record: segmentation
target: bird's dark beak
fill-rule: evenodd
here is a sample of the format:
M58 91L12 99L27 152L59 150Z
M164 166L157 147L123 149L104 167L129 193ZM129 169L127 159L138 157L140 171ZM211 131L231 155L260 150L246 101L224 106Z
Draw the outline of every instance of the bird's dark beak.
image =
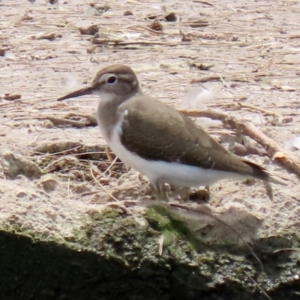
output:
M61 101L66 99L73 98L81 96L88 95L92 94L94 89L92 86L88 86L86 87L81 89L70 93L64 96L57 99L57 101Z

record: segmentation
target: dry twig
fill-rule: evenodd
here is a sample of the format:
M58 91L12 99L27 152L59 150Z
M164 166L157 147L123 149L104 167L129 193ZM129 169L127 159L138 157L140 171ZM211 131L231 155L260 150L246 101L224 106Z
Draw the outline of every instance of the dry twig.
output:
M129 215L131 214L127 208L126 209L125 202L119 200L110 193L101 183L95 176L93 172L93 166L92 162L89 162L90 169L90 173L95 183L97 183L106 194L114 200L114 202L113 203L107 202L105 206L109 207L107 206L118 208L122 210L125 213Z
M188 45L191 43L187 42L181 42L183 41L174 42L169 42L149 41L123 41L108 39L100 39L96 38L94 39L93 40L93 44L98 44L102 45L104 44L116 46L120 46L137 45L156 45L171 46L184 45Z
M243 103L240 103L239 101L238 106L239 106L243 108L251 109L252 110L261 112L265 114L272 115L279 117L280 115L278 113L267 110L263 108L258 107L251 105Z
M193 0L193 2L197 3L206 4L206 5L215 7L215 5L206 1L198 0Z

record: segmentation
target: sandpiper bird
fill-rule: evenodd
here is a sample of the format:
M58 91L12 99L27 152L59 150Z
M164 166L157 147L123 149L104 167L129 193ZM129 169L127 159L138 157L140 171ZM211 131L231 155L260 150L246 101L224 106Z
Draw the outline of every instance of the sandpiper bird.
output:
M116 64L105 67L98 72L91 85L66 95L58 99L59 101L70 98L92 94L99 95L101 99L99 103L96 115L97 121L103 136L111 150L126 164L148 177L158 196L164 198L164 187L165 183L181 187L196 187L209 185L225 178L252 178L275 183L282 183L274 178L262 167L255 163L235 155L224 148L198 125L189 118L180 113L173 108L142 92L137 77L131 68L125 65Z

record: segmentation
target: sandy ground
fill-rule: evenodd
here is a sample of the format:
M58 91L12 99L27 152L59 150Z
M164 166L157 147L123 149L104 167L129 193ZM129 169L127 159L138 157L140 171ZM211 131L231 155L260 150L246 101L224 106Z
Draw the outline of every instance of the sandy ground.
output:
M108 170L111 164L104 152L105 143L97 127L76 128L64 125L58 126L50 117L70 119L80 122L84 121L86 116L94 114L98 100L94 97L86 97L59 103L57 98L90 82L98 70L104 66L115 63L129 64L137 73L144 91L177 108L182 107L182 100L192 81L212 76L221 76L220 80L209 80L204 84L216 94L215 100L205 103L208 107L223 110L247 121L251 121L281 145L300 134L299 99L299 80L300 45L299 24L300 2L296 1L167 1L110 1L105 4L89 5L90 1L78 0L69 0L51 4L47 1L4 0L0 2L1 15L0 72L0 136L1 146L0 185L0 222L8 227L18 224L25 229L34 227L40 233L50 235L56 232L63 236L72 235L76 221L88 210L96 209L109 202L113 202L112 195L119 200L130 199L141 201L148 198L147 181L133 170L129 171L118 161ZM259 222L258 233L261 237L299 231L300 221L300 191L298 178L274 163L266 156L251 155L251 159L265 165L269 171L279 173L289 180L286 187L274 186L274 201L270 202L261 183L248 184L232 180L223 181L211 187L210 210L216 213L225 212L248 214ZM39 178L30 178L20 175L13 179L7 172L7 150L37 164L45 174ZM98 45L92 44L93 36L81 34L79 30L94 24L99 26ZM154 17L163 25L163 31L156 32L149 27ZM212 131L217 136L226 136L227 130L220 126ZM44 143L51 143L52 154L40 153ZM177 22L167 22L165 16L172 12L177 13ZM58 146L55 150L52 145L65 145L65 141L73 142L70 151ZM93 154L81 154L88 150L98 152ZM269 113L261 113L257 108L266 109ZM240 107L239 103L250 106L254 108ZM15 95L21 95L20 99L10 99ZM115 40L127 43L115 45Z

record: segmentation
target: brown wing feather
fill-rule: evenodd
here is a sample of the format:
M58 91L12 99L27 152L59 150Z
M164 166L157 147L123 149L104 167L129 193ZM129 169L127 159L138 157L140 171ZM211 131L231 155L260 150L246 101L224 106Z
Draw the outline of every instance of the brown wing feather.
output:
M154 160L161 160L169 162L176 162L208 169L213 169L232 172L236 172L255 177L264 180L268 180L268 173L261 167L251 162L241 158L229 152L210 136L199 126L187 117L181 114L174 109L153 98L142 95L143 99L138 96L122 104L119 108L120 112L128 110L123 120L121 140L125 147L132 152L136 153L145 159Z

